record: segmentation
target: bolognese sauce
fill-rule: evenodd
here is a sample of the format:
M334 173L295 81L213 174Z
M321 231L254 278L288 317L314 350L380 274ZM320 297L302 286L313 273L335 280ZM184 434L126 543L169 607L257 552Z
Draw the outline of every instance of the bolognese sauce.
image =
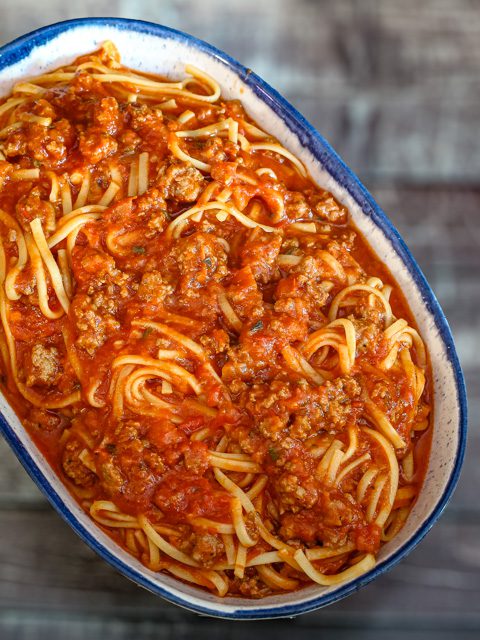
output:
M58 70L18 83L0 105L0 311L4 393L58 475L82 506L115 541L154 571L163 571L221 595L261 597L311 584L334 585L372 569L380 546L396 535L406 520L420 488L428 456L430 399L427 353L401 291L352 224L346 207L312 181L302 163L250 118L238 100L225 100L215 79L187 64L182 80L163 79L123 68L112 42Z

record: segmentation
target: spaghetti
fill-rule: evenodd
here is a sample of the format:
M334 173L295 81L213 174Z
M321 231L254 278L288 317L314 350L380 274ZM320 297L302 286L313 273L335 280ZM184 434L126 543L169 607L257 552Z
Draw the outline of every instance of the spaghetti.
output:
M428 458L430 401L428 355L397 285L350 223L346 209L311 181L301 161L249 118L239 102L223 100L218 83L202 71L186 65L184 80L166 80L122 68L116 48L109 44L61 69L17 85L0 106L0 304L3 390L27 429L80 504L110 536L154 572L166 572L216 594L255 598L297 589L313 583L329 587L371 570L380 546L399 533L417 496Z

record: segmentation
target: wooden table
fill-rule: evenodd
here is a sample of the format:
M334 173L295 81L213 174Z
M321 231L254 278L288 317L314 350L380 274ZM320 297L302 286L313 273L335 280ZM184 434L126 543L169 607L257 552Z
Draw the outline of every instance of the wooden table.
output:
M120 15L156 21L188 31L223 48L255 70L290 99L329 140L370 189L406 239L441 302L453 329L469 386L471 420L469 449L458 491L438 524L415 552L399 566L356 595L329 608L288 621L241 624L203 619L167 604L133 585L95 556L55 514L4 444L0 442L0 636L3 640L46 639L50 640L184 638L230 640L261 631L269 638L314 638L333 631L336 640L361 638L389 640L444 639L480 638L480 465L476 456L480 456L480 359L480 59L480 3L470 0L383 0L345 1L283 0L264 2L244 0L237 5L214 0L157 2L89 0L68 4L61 0L16 0L0 20L0 40L4 42L42 24L80 15L73 10L81 6L84 15Z

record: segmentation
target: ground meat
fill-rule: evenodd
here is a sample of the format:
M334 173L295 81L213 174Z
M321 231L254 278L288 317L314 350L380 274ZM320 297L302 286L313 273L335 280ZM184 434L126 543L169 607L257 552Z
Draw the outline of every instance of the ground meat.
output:
M38 429L42 431L51 432L67 424L68 420L53 411L47 411L33 406L28 413L28 417L24 420L24 424L29 428Z
M202 566L207 567L213 566L219 557L220 558L224 553L224 543L218 535L207 533L203 534L194 534L194 542L191 554L192 558Z
M107 297L100 292L94 295L82 294L77 294L72 303L71 310L78 333L77 346L85 350L89 355L93 355L97 349L105 343L108 338L120 329L121 325L115 316L117 309L117 305L114 297Z
M188 203L196 201L202 191L205 187L205 181L200 171L187 163L182 162L180 163L175 163L163 168L160 173L158 185L165 199L171 199L183 203Z
M72 315L77 328L78 338L76 344L91 355L112 335L119 330L121 325L117 318L121 302L128 296L128 276L116 268L114 259L104 252L90 247L77 246L73 253L72 262L72 267L77 285L77 292L71 304Z
M36 186L25 196L19 199L16 205L16 214L23 227L30 231L30 222L38 217L42 222L42 226L48 229L55 220L55 210L53 204L45 200L46 195L40 186Z
M202 442L194 442L196 441L190 443L190 445L184 453L184 463L186 469L195 475L203 475L209 467L208 448L206 444Z
M318 499L318 490L314 478L302 477L290 472L283 472L275 481L273 485L276 496L278 500L280 514L288 510L295 513L303 509L310 509L315 505Z
M167 211L167 206L160 189L156 188L150 188L147 192L135 198L133 202L132 215L137 221L141 221L143 230L147 238L151 238L165 229L169 221L169 217ZM124 222L124 219L120 222Z
M328 243L326 249L343 267L349 284L353 284L360 281L364 281L366 277L364 271L352 256L350 252L355 240L356 234L349 232L344 234L339 238Z
M359 319L351 319L355 327L357 356L364 354L374 356L381 345L380 335L383 329L384 319L383 311L378 311L374 314L374 310L368 306L368 312L370 317Z
M126 479L120 469L114 464L113 460L108 460L99 465L99 477L103 488L104 488L108 495L113 496L116 494L120 493L126 481Z
M88 246L84 247L77 246L73 252L72 263L72 267L78 291L85 291L90 294L103 288L109 288L112 297L116 294L125 295L125 287L128 280L128 276L116 267L114 258L108 254L100 250Z
M251 386L248 393L244 393L239 402L255 419L258 430L265 437L277 443L287 436L304 441L309 437L323 431L333 433L343 431L349 420L354 417L361 406L351 406L359 397L362 389L354 377L343 376L318 387L310 385L306 380L296 380L279 377L263 382L257 382ZM254 358L254 367L262 364L258 352Z
M223 246L214 235L202 232L197 232L189 236L177 240L173 250L173 256L180 274L179 290L190 296L193 290L204 287L211 281L220 281L228 274L227 263L227 255Z
M253 274L251 267L247 266L235 272L226 289L229 302L242 320L257 320L263 312L263 298Z
M144 273L137 293L139 299L144 302L153 303L157 305L163 303L166 297L170 295L175 290L173 286L165 282L160 271L150 271Z
M365 524L361 509L353 499L337 490L328 491L322 488L319 492L317 503L310 510L301 510L297 513L285 512L281 518L280 535L286 540L300 540L307 543L320 544L329 547L334 547L346 544L357 528Z
M207 353L211 355L217 355L226 351L230 343L230 339L228 333L222 329L215 329L208 335L204 335L199 338L199 340Z
M325 191L323 192L314 192L310 195L309 202L315 214L321 219L331 223L342 224L346 224L348 217L348 213L346 207L338 203L330 193Z
M76 439L70 439L66 445L62 455L62 468L67 476L76 486L89 487L95 483L96 479L96 475L87 467L83 463L80 459L79 456L85 448L85 445Z
M328 300L330 288L325 282L326 276L326 267L322 261L309 255L303 258L299 264L294 267L289 275L279 280L275 293L275 310L285 312L291 315L305 317L309 314L313 313L318 316L318 313ZM288 299L286 303L278 301ZM298 306L296 299L300 299Z
M0 160L0 190L2 190L7 181L10 174L12 173L13 169L12 165L9 162Z
M225 186L230 186L236 178L236 173L238 166L238 162L218 162L211 168L211 178L217 182Z
M142 142L142 138L136 133L130 129L126 129L118 136L117 141L119 145L119 150L122 155L129 156L134 154L138 149Z
M165 512L171 519L188 523L192 517L205 517L213 519L224 518L226 513L231 514L231 498L223 491L217 490L206 477L193 476L187 472L172 471L164 475L154 494L153 501L161 511Z
M110 444L107 440L96 452L96 462L102 486L111 498L127 504L127 510L134 513L141 512L145 510L149 504L156 484L165 470L165 465L160 453L151 444L146 436L146 425L134 420L120 422L114 432L112 439L115 444Z
M132 130L142 133L147 128L153 127L163 122L163 116L160 110L153 110L147 104L130 103L126 109L127 120Z
M6 157L25 155L49 168L57 168L65 162L67 155L75 143L76 137L74 129L69 121L61 118L48 127L42 125L38 123L25 123L22 130L16 130L7 137L4 146Z
M121 121L119 106L117 101L114 97L110 96L101 99L99 103L95 104L93 114L93 120L95 125L101 130L107 134L114 136L116 134L119 128Z
M277 270L276 265L276 260L280 251L282 241L282 237L278 234L266 233L258 227L250 232L241 250L241 259L243 267L250 267L256 280L263 283L268 283L272 278Z
M42 117L51 118L53 122L57 117L57 112L51 103L46 100L42 98L36 98L32 101L29 101L17 109L17 114L33 114Z
M102 160L116 153L118 146L116 139L111 135L99 127L91 127L87 133L82 132L80 135L79 146L80 151L86 161L93 164L97 164Z
M299 192L292 192L288 191L286 197L285 208L285 212L290 221L294 221L307 220L312 218L312 211L306 200L305 196Z
M290 435L295 438L304 439L323 429L331 433L343 431L349 420L355 415L352 411L352 402L360 397L361 387L355 378L348 376L341 376L332 381L326 381L323 386L318 387L312 399L305 406L306 410L296 415L290 429Z
M52 386L58 382L62 372L59 353L55 347L47 347L39 343L34 345L31 351L30 356L25 362L26 376L26 382L27 386L41 385L42 386Z
M253 575L248 575L248 568L245 577L242 579L235 579L231 587L232 592L239 591L243 596L251 598L262 598L269 594L270 590L261 579Z
M228 159L225 151L223 140L217 135L206 140L198 155L199 158L205 162L211 164L224 161ZM226 141L225 146L226 148L228 144Z

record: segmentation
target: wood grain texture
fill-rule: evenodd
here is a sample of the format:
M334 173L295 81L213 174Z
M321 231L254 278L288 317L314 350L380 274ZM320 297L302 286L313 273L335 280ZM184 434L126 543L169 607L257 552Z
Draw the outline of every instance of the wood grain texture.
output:
M450 322L466 374L470 407L469 450L459 487L444 516L417 549L395 569L355 595L324 610L289 621L237 624L200 618L167 604L135 586L98 559L53 512L4 443L0 442L0 639L5 640L50 640L184 638L233 640L258 631L268 638L311 638L332 633L336 639L409 640L474 639L480 636L480 464L480 312L480 82L480 3L476 0L280 0L227 3L217 0L108 0L82 0L74 4L60 0L16 0L15 9L2 12L0 43L43 24L83 15L116 15L156 21L192 33L228 51L286 95L321 131L366 184L403 235L432 286Z

